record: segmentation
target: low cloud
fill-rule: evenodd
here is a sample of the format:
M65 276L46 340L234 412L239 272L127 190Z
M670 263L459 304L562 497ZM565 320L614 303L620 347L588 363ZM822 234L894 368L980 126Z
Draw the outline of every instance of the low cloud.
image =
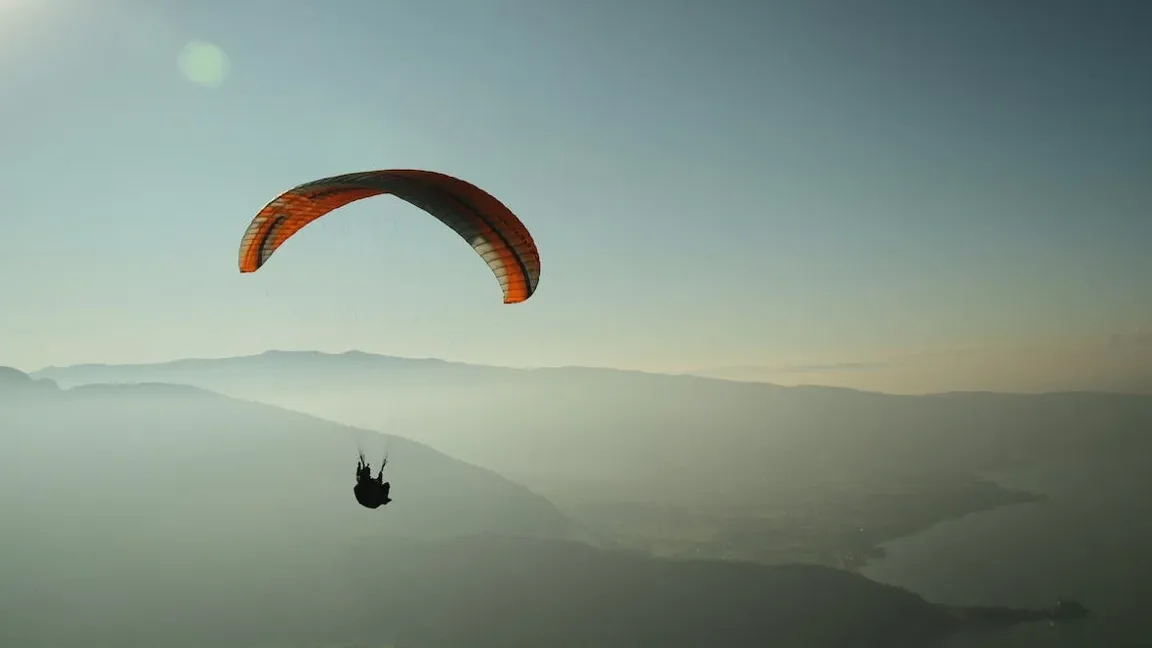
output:
M1110 391L1152 393L1152 332L1138 331L1057 343L945 350L907 354L878 359L798 364L716 368L691 372L702 376L788 385L822 385L893 393L916 394L962 391L1040 392L1051 391Z
M1138 330L1131 333L1112 334L1108 339L1108 346L1115 350L1129 350L1152 351L1152 332Z
M891 360L889 361L855 362L846 362L800 365L784 365L774 370L782 373L804 373L850 371L865 371L889 369L903 364L906 360Z

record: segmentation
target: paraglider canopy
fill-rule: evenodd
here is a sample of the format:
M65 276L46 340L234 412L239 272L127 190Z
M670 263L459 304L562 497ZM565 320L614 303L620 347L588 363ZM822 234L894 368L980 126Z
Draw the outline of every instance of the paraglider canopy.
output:
M360 172L324 178L302 184L283 193L267 204L251 221L242 239L239 254L239 268L242 273L255 272L265 264L280 245L308 224L349 203L376 195L391 194L422 209L449 227L468 243L487 264L499 282L506 304L521 303L534 294L540 277L540 257L532 236L519 218L494 196L461 179L431 171L403 169Z

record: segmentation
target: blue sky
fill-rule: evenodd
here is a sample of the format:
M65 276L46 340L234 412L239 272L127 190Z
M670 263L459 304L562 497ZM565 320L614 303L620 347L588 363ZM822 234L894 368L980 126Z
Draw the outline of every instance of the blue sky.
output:
M1046 340L1071 345L1152 324L1152 85L1152 6L1145 2L835 2L467 0L292 0L0 0L0 173L7 198L0 216L0 363L28 369L81 362L131 362L260 352L270 348L370 351L512 365L586 364L652 369L859 362L958 348L1000 348ZM330 174L391 167L427 168L461 176L491 191L518 213L536 236L544 266L538 293L526 304L506 306L484 264L444 226L405 203L387 197L361 201L304 230L254 276L237 273L236 248L247 222L272 196L298 183ZM217 88L191 83L177 62L191 41L215 42L228 57L228 75Z

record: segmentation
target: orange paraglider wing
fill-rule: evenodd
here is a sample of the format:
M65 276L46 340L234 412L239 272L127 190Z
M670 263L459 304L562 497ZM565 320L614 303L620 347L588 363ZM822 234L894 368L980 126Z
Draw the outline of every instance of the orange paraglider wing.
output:
M251 222L242 239L239 254L239 268L242 273L254 272L264 265L279 246L308 224L349 203L376 195L390 194L424 210L452 229L469 244L487 264L499 282L506 304L523 302L535 292L540 277L540 258L532 236L516 215L497 199L483 190L461 179L430 171L398 169L362 172L329 177L302 184L285 192L266 205Z

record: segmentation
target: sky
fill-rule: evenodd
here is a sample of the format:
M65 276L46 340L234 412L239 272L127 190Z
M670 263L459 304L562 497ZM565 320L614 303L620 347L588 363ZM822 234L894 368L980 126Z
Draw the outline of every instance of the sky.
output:
M987 354L1041 343L1068 353L1152 330L1152 13L1149 2L850 0L737 1L382 0L0 0L0 274L0 363L28 370L85 362L139 362L258 353L268 349L358 350L516 366L595 365L663 371L877 362L975 348ZM504 305L495 279L455 233L411 205L383 196L349 206L300 232L260 272L241 276L235 264L240 237L251 217L280 191L325 175L380 168L424 168L457 175L489 190L517 213L533 233L543 258L539 291L524 304Z

